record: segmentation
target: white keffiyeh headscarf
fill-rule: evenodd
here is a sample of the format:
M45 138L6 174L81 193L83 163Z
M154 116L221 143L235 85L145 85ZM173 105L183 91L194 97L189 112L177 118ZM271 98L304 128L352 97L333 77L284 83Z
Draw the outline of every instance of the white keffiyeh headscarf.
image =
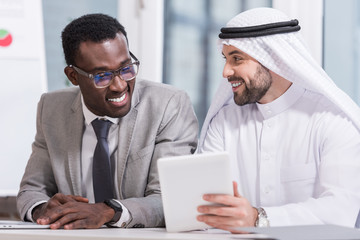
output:
M347 94L340 90L313 58L303 42L300 32L284 33L257 37L224 39L220 39L219 42L221 46L225 44L234 46L252 57L261 63L265 67L284 78L306 89L322 94L344 111L353 122L356 127L360 130L360 109L357 105ZM246 27L281 22L292 20L279 10L268 8L256 8L241 13L232 19L227 23L226 27ZM202 128L199 141L199 148L202 147L210 121L222 107L233 101L233 95L231 87L227 79L223 79L217 91L210 107Z

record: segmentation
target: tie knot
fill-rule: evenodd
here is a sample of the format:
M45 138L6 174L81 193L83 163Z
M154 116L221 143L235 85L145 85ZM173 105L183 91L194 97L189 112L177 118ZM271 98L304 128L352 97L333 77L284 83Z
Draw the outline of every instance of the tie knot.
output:
M98 139L103 138L107 139L108 134L111 124L111 122L107 120L94 119L96 120L92 121L92 125L94 129L96 135Z

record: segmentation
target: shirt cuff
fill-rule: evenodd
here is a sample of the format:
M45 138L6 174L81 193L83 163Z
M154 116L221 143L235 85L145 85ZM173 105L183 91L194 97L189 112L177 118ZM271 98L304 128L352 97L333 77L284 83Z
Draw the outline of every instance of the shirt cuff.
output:
M122 207L122 211L123 210L120 218L118 222L111 224L110 225L110 226L115 227L119 227L124 228L131 222L132 218L130 213L126 207L119 201L115 199L113 200L117 201Z
M42 201L36 202L35 204L31 206L31 208L27 211L26 216L26 220L29 221L34 222L34 221L32 217L32 212L34 208L42 204L48 202L44 200Z

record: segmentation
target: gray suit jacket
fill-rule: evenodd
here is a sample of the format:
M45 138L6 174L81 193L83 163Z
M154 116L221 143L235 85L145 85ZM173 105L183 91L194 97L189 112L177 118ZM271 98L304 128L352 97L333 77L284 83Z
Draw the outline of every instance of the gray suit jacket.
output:
M142 81L138 79L135 86L131 109L127 115L119 119L119 139L116 168L118 178L116 182L116 193L118 198L131 213L132 219L128 227L149 227L164 226L164 220L157 168L157 159L164 156L190 154L195 151L197 143L198 123L189 98L186 93L167 85L146 81ZM81 148L84 123L81 101L81 96L79 88L75 87L50 93L43 94L38 105L37 120L37 132L32 148L32 152L22 179L17 201L18 209L23 220L29 208L38 201L47 200L57 193L76 195L81 195Z

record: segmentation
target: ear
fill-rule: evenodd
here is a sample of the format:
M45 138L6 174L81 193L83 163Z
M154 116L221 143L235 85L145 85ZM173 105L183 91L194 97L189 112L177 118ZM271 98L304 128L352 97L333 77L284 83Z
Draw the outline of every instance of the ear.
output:
M72 67L66 66L64 69L64 73L65 73L69 80L73 85L78 86L79 84L77 78L78 78L78 74L77 73Z

